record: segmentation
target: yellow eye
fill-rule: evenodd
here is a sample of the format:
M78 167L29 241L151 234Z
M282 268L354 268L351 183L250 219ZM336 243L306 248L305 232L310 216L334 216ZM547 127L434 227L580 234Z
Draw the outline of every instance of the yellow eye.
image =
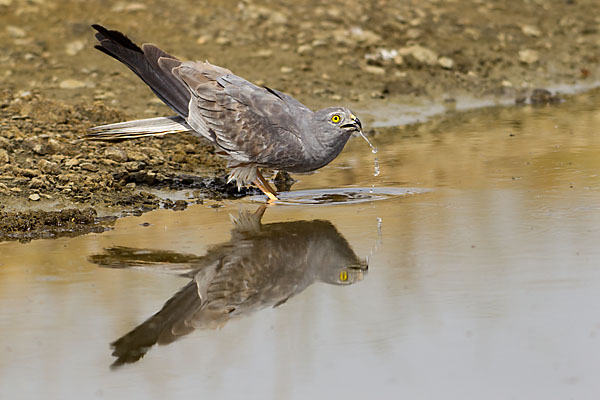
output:
M331 117L331 121L334 123L339 123L341 119L339 115L336 114Z
M346 282L348 278L348 274L346 270L340 271L339 278L341 282ZM338 118L339 120L339 117ZM333 118L332 119L333 121Z

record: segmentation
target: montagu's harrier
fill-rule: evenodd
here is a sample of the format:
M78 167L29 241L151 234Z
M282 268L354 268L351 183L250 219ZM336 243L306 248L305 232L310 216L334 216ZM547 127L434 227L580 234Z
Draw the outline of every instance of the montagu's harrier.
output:
M229 180L236 180L238 187L251 183L255 184L272 200L277 199L275 191L258 170L262 167L291 172L308 172L323 167L339 155L352 133L362 133L361 121L348 109L343 107L330 107L314 112L287 94L270 88L257 86L226 69L206 62L181 61L150 44L145 44L140 48L120 32L93 25L100 43L96 48L122 62L141 78L163 102L176 112L177 116L144 119L100 126L92 129L86 138L101 140L119 140L182 132L189 132L206 138L214 144L218 153L226 158L231 169Z

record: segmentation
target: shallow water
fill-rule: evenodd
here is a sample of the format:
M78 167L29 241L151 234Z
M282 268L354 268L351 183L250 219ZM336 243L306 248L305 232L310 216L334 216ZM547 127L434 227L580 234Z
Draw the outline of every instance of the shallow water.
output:
M195 205L182 212L162 210L119 220L113 231L68 239L0 244L0 327L3 339L0 348L0 398L164 398L190 396L209 398L393 398L578 399L593 398L600 390L600 315L597 300L600 289L600 126L599 93L592 93L549 108L500 108L475 111L383 133L373 138L381 171L373 177L374 156L361 138L354 138L336 161L314 175L300 175L291 193L283 194L282 203L268 206L260 223L250 215L260 208L262 197L218 204ZM221 275L202 272L208 261L243 259L244 267L226 278L242 288L267 287L274 282L281 291L216 315L193 314L199 290L192 290L180 307L162 314L171 318L174 343L149 348L141 360L114 369L110 344L141 324L191 281L204 282ZM177 311L188 311L189 330ZM368 270L349 266L368 260ZM238 218L236 231L229 215ZM256 284L257 275L268 283ZM248 278L245 271L260 271ZM143 339L152 336L141 328Z

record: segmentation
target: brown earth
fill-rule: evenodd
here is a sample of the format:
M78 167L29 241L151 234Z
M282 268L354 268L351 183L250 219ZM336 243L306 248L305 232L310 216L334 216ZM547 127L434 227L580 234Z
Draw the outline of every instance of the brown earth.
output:
M82 225L95 226L101 216L143 211L161 206L182 209L188 202L167 200L168 194L156 195L159 189L184 189L190 192L188 201L245 195L224 182L225 166L207 143L190 135L183 135L111 144L81 141L82 136L90 126L123 120L173 114L128 69L93 49L93 32L89 25L95 22L125 32L136 42L151 42L184 59L207 59L257 83L286 91L313 108L335 104L409 103L423 98L441 102L459 97L524 99L535 88L557 84L594 83L599 75L600 3L589 0L383 1L357 2L345 0L325 3L310 1L225 1L202 4L182 0L141 2L93 1L0 0L0 207L2 220L0 237L36 237L31 231L55 232L47 226L63 224L50 213L66 209L64 221L72 219L73 207L85 213ZM532 99L554 100L538 91ZM30 220L44 223L22 224L29 214Z

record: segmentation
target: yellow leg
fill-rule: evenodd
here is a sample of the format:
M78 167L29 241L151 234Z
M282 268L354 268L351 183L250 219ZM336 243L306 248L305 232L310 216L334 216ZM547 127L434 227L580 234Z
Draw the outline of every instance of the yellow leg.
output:
M272 188L268 181L263 177L261 173L257 169L257 178L254 182L255 185L268 197L270 201L274 201L278 200L276 191Z

